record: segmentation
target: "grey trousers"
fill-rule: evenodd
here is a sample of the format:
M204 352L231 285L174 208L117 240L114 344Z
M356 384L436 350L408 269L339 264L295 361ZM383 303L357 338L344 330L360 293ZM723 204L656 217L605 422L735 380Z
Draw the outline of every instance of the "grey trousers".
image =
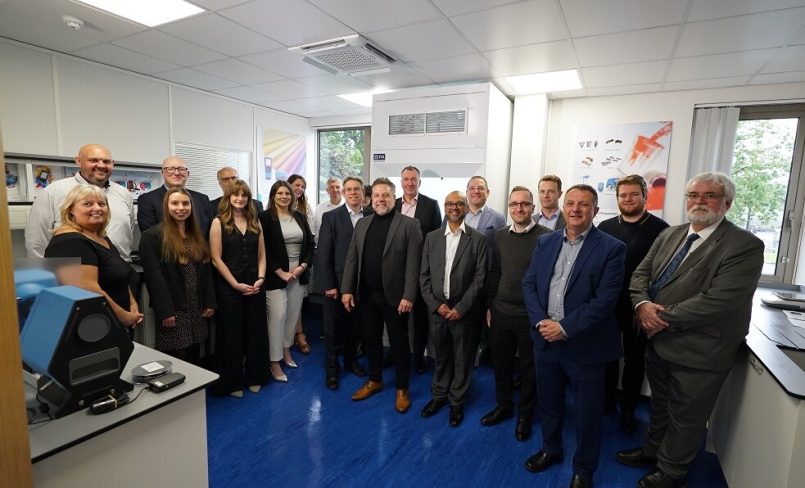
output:
M441 320L436 320L432 314L431 321L436 365L431 387L433 399L438 400L447 399L451 405L458 406L463 405L471 380L475 354L480 336L480 323L476 316L465 316L459 321L448 322Z

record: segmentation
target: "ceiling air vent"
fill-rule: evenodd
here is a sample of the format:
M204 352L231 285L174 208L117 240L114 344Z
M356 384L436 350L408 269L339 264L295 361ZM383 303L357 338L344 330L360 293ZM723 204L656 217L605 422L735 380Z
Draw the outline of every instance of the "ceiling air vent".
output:
M345 37L289 48L289 51L304 53L303 61L333 74L345 73L355 76L390 71L390 66L395 60L357 34Z
M458 110L456 111L434 112L426 113L425 134L448 133L462 133L466 131L466 110Z
M414 114L405 114L389 115L389 135L403 135L424 134L425 130L425 113L418 113Z

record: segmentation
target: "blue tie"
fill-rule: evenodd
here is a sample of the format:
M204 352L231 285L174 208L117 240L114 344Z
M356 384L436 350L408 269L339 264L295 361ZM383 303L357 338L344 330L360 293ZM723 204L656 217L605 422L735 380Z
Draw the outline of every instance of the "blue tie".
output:
M692 243L700 237L699 235L694 233L688 236L683 246L673 257L665 269L653 284L649 287L649 295L653 301L659 291L670 279L681 264L691 248Z

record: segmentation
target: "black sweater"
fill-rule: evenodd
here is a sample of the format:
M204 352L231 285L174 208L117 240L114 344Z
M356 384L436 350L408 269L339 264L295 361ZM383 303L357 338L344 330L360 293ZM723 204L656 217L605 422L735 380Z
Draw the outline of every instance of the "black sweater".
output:
M363 260L361 268L361 288L368 290L378 291L383 289L382 272L382 262L383 252L395 211L393 210L382 216L375 214L367 230L363 252Z

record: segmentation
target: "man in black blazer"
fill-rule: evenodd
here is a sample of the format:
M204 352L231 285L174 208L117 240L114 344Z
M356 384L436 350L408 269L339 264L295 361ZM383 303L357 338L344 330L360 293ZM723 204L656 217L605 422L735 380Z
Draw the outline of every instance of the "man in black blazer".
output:
M184 188L190 172L185 161L177 156L170 156L162 162L162 172L164 185L140 196L137 202L137 220L140 231L144 232L151 227L161 222L163 217L163 201L168 189L176 187ZM208 236L212 218L209 198L204 194L187 189L191 196L193 213L204 236Z
M343 351L344 366L359 377L366 376L365 372L356 359L356 347L360 324L357 313L346 314L340 301L340 291L346 258L355 225L363 217L371 214L371 208L362 208L363 183L360 178L351 176L344 179L342 192L345 204L323 214L321 224L316 255L316 278L324 291L325 299L323 309L323 332L326 349L325 356L325 384L331 391L339 388L339 373L338 354Z
M444 230L438 229L428 234L424 241L420 278L421 293L427 306L434 333L434 342L436 367L431 386L432 398L421 411L422 417L431 417L449 401L450 405L449 426L458 427L464 418L463 408L470 385L476 345L480 336L481 298L487 269L487 248L485 235L464 223L468 207L466 194L454 190L445 199L445 213L448 220Z
M217 177L219 185L225 194L227 186L233 183L239 179L238 171L234 168L226 166L217 171ZM211 211L211 215L213 218L218 215L220 203L223 197L218 197L210 202ZM255 198L252 198L256 208L256 215L261 213L263 210L263 203ZM252 192L254 196L256 196L256 192Z
M660 234L632 276L630 290L637 320L649 339L646 352L646 371L652 392L650 425L643 446L618 453L617 459L628 466L657 466L637 483L641 487L668 487L687 486L687 473L699 450L707 422L724 381L732 368L747 333L751 316L753 296L762 272L764 245L760 239L729 222L725 217L735 197L735 185L727 175L720 173L704 173L691 178L686 187L686 211L690 223L668 228Z
M433 199L419 193L419 188L421 184L421 175L419 169L413 166L408 166L401 171L401 185L403 189L403 195L395 201L395 209L403 215L414 218L419 221L422 238L429 233L441 227L442 221L438 203ZM414 341L413 350L415 361L415 369L420 375L426 371L426 364L424 353L429 337L429 313L421 295L418 294L413 311Z
M378 178L373 182L372 204L375 214L359 220L355 227L347 255L341 289L343 306L350 313L358 302L366 351L369 361L369 379L351 398L356 401L363 400L383 389L382 376L383 351L382 338L384 320L386 325L396 372L396 394L395 409L400 413L406 412L410 406L409 392L410 358L407 321L418 293L419 266L421 261L422 239L420 228L415 220L400 214L394 210L395 186L388 178Z

